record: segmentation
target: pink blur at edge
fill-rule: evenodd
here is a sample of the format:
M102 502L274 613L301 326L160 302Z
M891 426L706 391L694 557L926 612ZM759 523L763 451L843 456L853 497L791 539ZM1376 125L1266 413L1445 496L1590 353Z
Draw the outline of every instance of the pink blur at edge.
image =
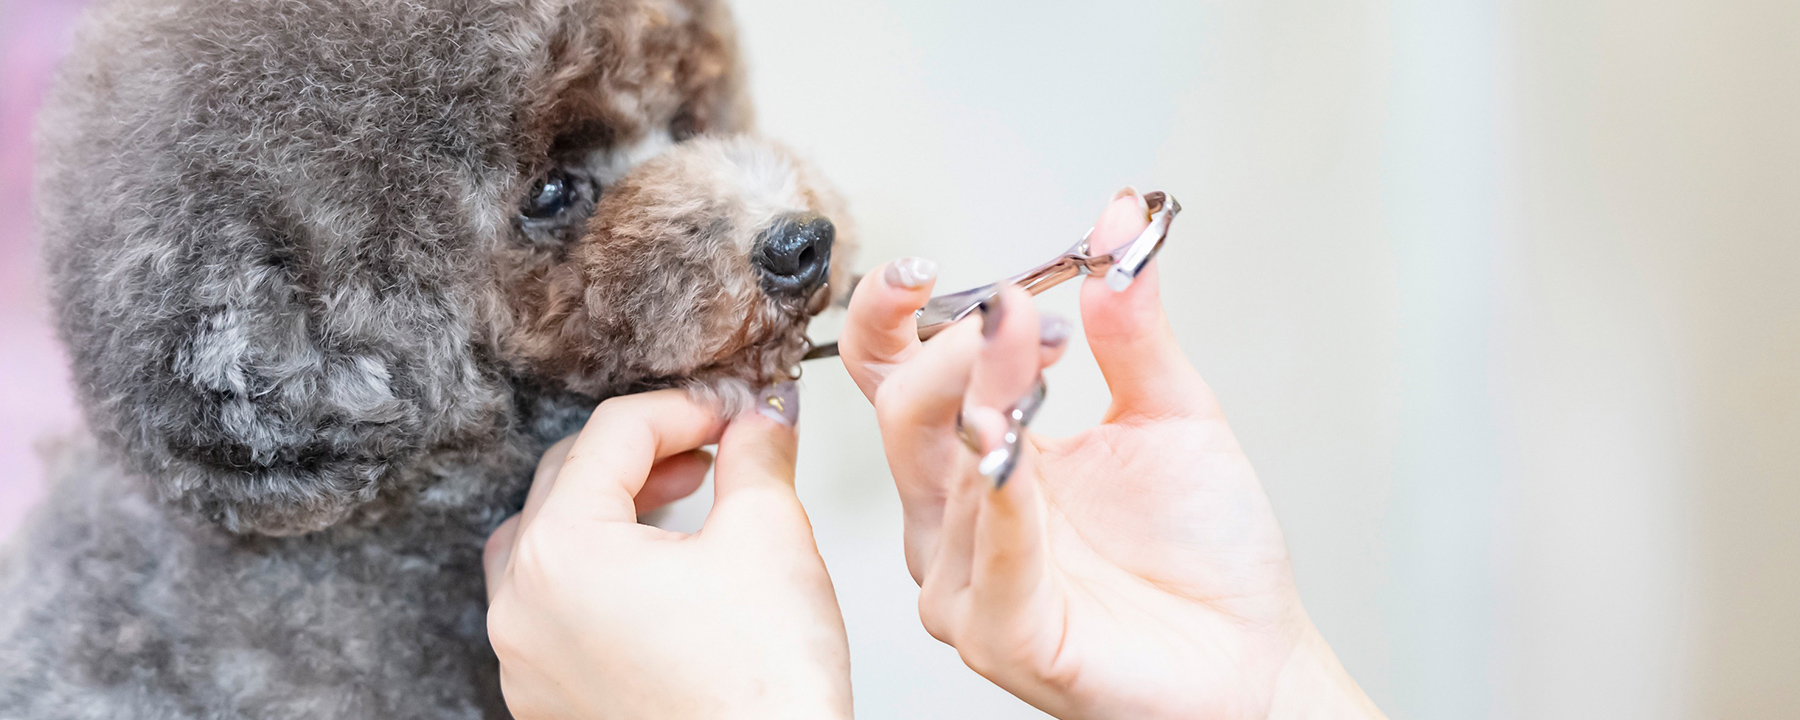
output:
M45 492L45 467L36 449L42 440L74 431L79 423L64 355L51 327L45 297L39 241L32 212L32 136L34 118L58 61L67 50L72 29L84 2L77 0L13 0L0 4L0 539L9 537Z

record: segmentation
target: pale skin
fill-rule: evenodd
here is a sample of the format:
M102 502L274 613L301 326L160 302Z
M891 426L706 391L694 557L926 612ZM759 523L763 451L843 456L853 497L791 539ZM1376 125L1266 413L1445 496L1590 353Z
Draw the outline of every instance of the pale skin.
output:
M1295 590L1285 544L1261 487L1211 391L1181 352L1163 312L1155 263L1126 291L1114 294L1098 277L1085 280L1081 292L1083 327L1113 399L1101 423L1066 439L1027 434L1018 466L1000 491L976 471L978 457L954 433L958 413L984 437L983 452L998 446L1002 412L1026 394L1039 368L1055 361L1062 348L1039 343L1040 320L1023 291L1005 291L998 330L987 340L974 324L952 328L928 343L917 342L911 314L929 298L932 284L865 283L854 298L842 347L845 366L876 408L889 461L904 507L907 564L921 587L920 612L927 631L956 648L971 669L1058 718L1380 717L1342 668L1307 617ZM1123 193L1107 208L1090 238L1092 252L1106 252L1140 233L1148 222L1135 193Z
M871 272L854 296L841 345L845 367L874 405L904 509L906 563L920 586L920 616L930 634L955 647L973 671L1058 718L1143 718L1382 717L1340 665L1308 618L1295 591L1285 545L1260 485L1208 387L1181 353L1162 311L1155 264L1122 294L1090 278L1081 289L1083 327L1114 400L1100 424L1067 439L1026 434L1018 465L998 491L954 430L959 412L987 451L999 446L1003 412L1027 392L1039 369L1059 359L1062 345L1040 343L1040 321L1024 293L1010 288L989 318L966 321L920 344L911 315L932 294L930 271L906 273ZM678 394L656 393L602 405L566 464L555 447L547 456L524 512L496 533L489 547L490 619L508 704L519 718L610 717L849 717L848 661L841 616L792 486L792 431L762 416L744 415L721 432L716 508L699 534L680 536L633 523L635 511L692 491L706 464L690 452L720 435L719 424ZM1121 193L1103 214L1090 241L1101 252L1135 237L1147 222L1136 194ZM599 442L633 426L637 440Z
M485 561L490 599L489 634L501 664L501 686L510 711L521 720L544 718L841 718L850 716L849 657L844 628L834 593L793 486L796 439L792 428L753 412L727 423L677 390L611 399L601 405L580 434L553 447L540 464L524 510L490 536ZM638 513L688 494L701 484L709 459L695 449L717 442L716 500L702 530L691 535L637 523Z

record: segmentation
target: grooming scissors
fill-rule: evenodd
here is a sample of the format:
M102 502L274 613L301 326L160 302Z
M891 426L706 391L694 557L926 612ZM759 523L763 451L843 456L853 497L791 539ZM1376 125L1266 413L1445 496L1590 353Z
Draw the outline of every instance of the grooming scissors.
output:
M1160 190L1143 195L1150 217L1150 224L1137 238L1108 253L1093 255L1088 251L1091 229L1070 249L1042 265L1002 281L933 298L915 314L920 340L927 340L974 311L1006 285L1018 285L1033 296L1076 276L1104 274L1107 286L1117 293L1125 290L1158 252L1167 236L1171 222L1181 209L1180 203ZM813 347L802 360L837 356L838 344L833 342Z
M1106 285L1116 293L1127 289L1162 247L1174 218L1181 210L1180 203L1161 190L1142 195L1151 221L1138 237L1106 254L1090 255L1091 229L1072 247L1051 261L1003 281L933 298L915 314L920 341L927 340L982 306L1007 285L1018 285L1033 296L1076 276L1104 274ZM1008 425L998 448L983 454L978 437L957 418L957 432L963 443L980 458L976 469L998 489L1004 485L1019 460L1024 430L1041 406L1048 390L1040 374L1029 393L1005 413ZM837 342L815 347L804 356L804 360L838 355Z

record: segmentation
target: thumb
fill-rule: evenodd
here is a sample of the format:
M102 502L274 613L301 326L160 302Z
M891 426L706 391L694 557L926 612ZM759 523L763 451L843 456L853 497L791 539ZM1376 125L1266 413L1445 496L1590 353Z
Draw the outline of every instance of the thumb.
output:
M715 501L702 532L733 523L739 516L765 525L770 519L787 518L797 514L803 519L794 487L799 401L796 383L788 381L767 388L759 395L756 407L741 414L728 425L719 441L714 477Z
M1182 351L1169 324L1161 302L1157 264L1153 261L1130 287L1121 292L1114 292L1098 277L1090 277L1081 288L1082 315L1089 346L1114 398L1107 416L1108 421L1124 416L1182 416L1217 412L1216 401ZM1121 191L1096 224L1090 236L1090 251L1096 254L1110 251L1137 236L1148 224L1145 201L1132 188Z

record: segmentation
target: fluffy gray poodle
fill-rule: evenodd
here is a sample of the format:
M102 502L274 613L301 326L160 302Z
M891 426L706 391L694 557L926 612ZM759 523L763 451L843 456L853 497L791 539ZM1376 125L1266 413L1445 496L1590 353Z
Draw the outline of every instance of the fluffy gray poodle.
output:
M89 431L54 450L51 497L0 557L0 718L504 718L487 634L480 556L486 533L520 505L536 457L607 396L660 387L685 386L733 410L799 362L807 320L848 284L830 260L848 247L837 200L792 154L753 135L729 17L717 0L117 0L91 13L41 120L39 199L60 331L70 353Z

